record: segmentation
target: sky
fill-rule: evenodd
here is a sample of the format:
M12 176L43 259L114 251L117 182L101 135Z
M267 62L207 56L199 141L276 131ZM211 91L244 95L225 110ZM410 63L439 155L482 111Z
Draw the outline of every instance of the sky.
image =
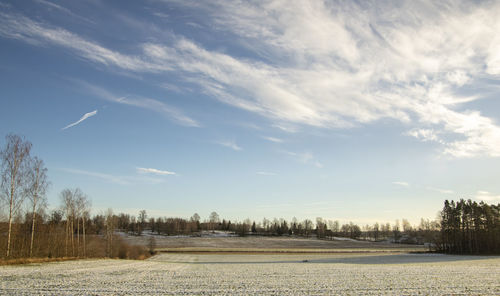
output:
M22 135L33 144L32 154L44 159L52 185L47 196L51 208L58 208L62 189L80 187L91 199L94 214L108 208L135 215L144 208L150 216L190 217L196 211L204 219L214 210L222 217L234 220L271 218L328 219L360 223L389 222L404 218L415 224L422 218L434 219L446 199L468 198L489 203L500 203L500 25L500 1L206 1L174 0L116 1L58 1L54 0L0 1L0 146L9 132Z

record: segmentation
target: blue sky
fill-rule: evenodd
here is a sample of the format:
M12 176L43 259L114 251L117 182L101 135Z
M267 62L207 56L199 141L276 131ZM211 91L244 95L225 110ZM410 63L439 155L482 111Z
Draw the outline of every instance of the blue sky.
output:
M229 219L276 217L305 219L319 217L362 223L383 222L406 218L416 224L421 217L433 219L445 199L469 198L497 203L500 199L499 167L500 145L500 36L500 3L493 1L391 1L381 2L293 1L70 1L38 0L34 1L0 1L0 134L20 133L33 143L33 152L46 162L52 186L48 196L51 207L57 207L61 189L79 187L91 197L95 213L111 207L117 212L137 213L143 208L152 216L190 216L195 212L206 218L214 210Z

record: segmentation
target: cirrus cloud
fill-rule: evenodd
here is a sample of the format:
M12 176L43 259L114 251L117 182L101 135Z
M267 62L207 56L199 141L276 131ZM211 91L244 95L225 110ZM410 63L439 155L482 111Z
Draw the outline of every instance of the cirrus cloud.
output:
M231 149L236 151L240 151L244 149L243 148L237 145L234 141L230 140L226 140L228 141L223 141L215 142L220 145Z
M392 182L392 184L404 187L408 187L411 185L407 182L401 181L396 181Z
M422 141L433 141L440 145L442 153L453 157L500 156L500 129L495 118L487 117L479 110L471 109L468 103L484 98L480 91L472 95L462 91L480 82L487 93L500 82L500 18L500 3L493 1L476 2L456 1L422 2L406 1L367 3L324 1L292 1L245 2L219 1L202 2L185 0L165 2L204 15L206 34L229 34L234 37L231 45L242 48L249 54L228 50L223 52L214 50L184 36L176 35L169 40L135 44L136 54L127 54L114 50L62 28L37 21L16 13L0 12L0 35L38 45L53 45L63 47L90 62L110 68L116 68L137 73L150 73L161 81L168 74L196 87L203 93L226 104L258 114L271 120L273 126L310 126L333 129L367 125L383 119L388 119L409 129L408 135Z
M156 169L154 168L147 168L137 167L136 169L138 173L145 174L152 174L165 176L168 175L177 175L177 173L169 171Z

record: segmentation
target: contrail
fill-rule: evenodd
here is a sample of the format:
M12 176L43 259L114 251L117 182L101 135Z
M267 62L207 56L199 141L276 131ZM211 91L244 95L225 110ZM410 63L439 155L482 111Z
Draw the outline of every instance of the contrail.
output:
M82 122L88 118L93 116L97 114L97 110L94 110L94 111L84 114L79 120L66 126L67 127L62 128L62 130L64 130L66 129L74 126L77 125Z

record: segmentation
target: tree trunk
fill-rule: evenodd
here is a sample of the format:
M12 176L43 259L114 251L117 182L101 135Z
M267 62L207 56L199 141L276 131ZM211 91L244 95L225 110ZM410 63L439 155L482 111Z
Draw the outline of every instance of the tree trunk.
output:
M82 222L83 234L83 256L86 257L86 247L85 230L85 217L82 217L82 220L83 224Z
M11 192L10 200L9 205L10 203L9 214L8 231L7 248L6 253L6 257L9 257L10 255L11 238L12 226L13 205L14 199L14 179L12 176L11 181Z
M35 195L34 198L33 202L33 206L32 227L31 234L30 251L30 256L31 258L33 253L34 237L35 231L36 213L36 204L37 200Z
M65 255L67 258L68 254L68 247L69 231L69 217L67 217L66 222L66 227L65 244Z
M30 257L32 257L33 253L34 240L35 228L36 214L37 213L33 212L33 216L32 225L31 234L30 251Z
M70 231L71 237L71 252L72 252L71 254L74 258L74 219L72 216L71 223L71 227Z
M77 218L77 257L81 256L80 255L80 240L79 231L80 233L79 224L79 220L81 219Z

